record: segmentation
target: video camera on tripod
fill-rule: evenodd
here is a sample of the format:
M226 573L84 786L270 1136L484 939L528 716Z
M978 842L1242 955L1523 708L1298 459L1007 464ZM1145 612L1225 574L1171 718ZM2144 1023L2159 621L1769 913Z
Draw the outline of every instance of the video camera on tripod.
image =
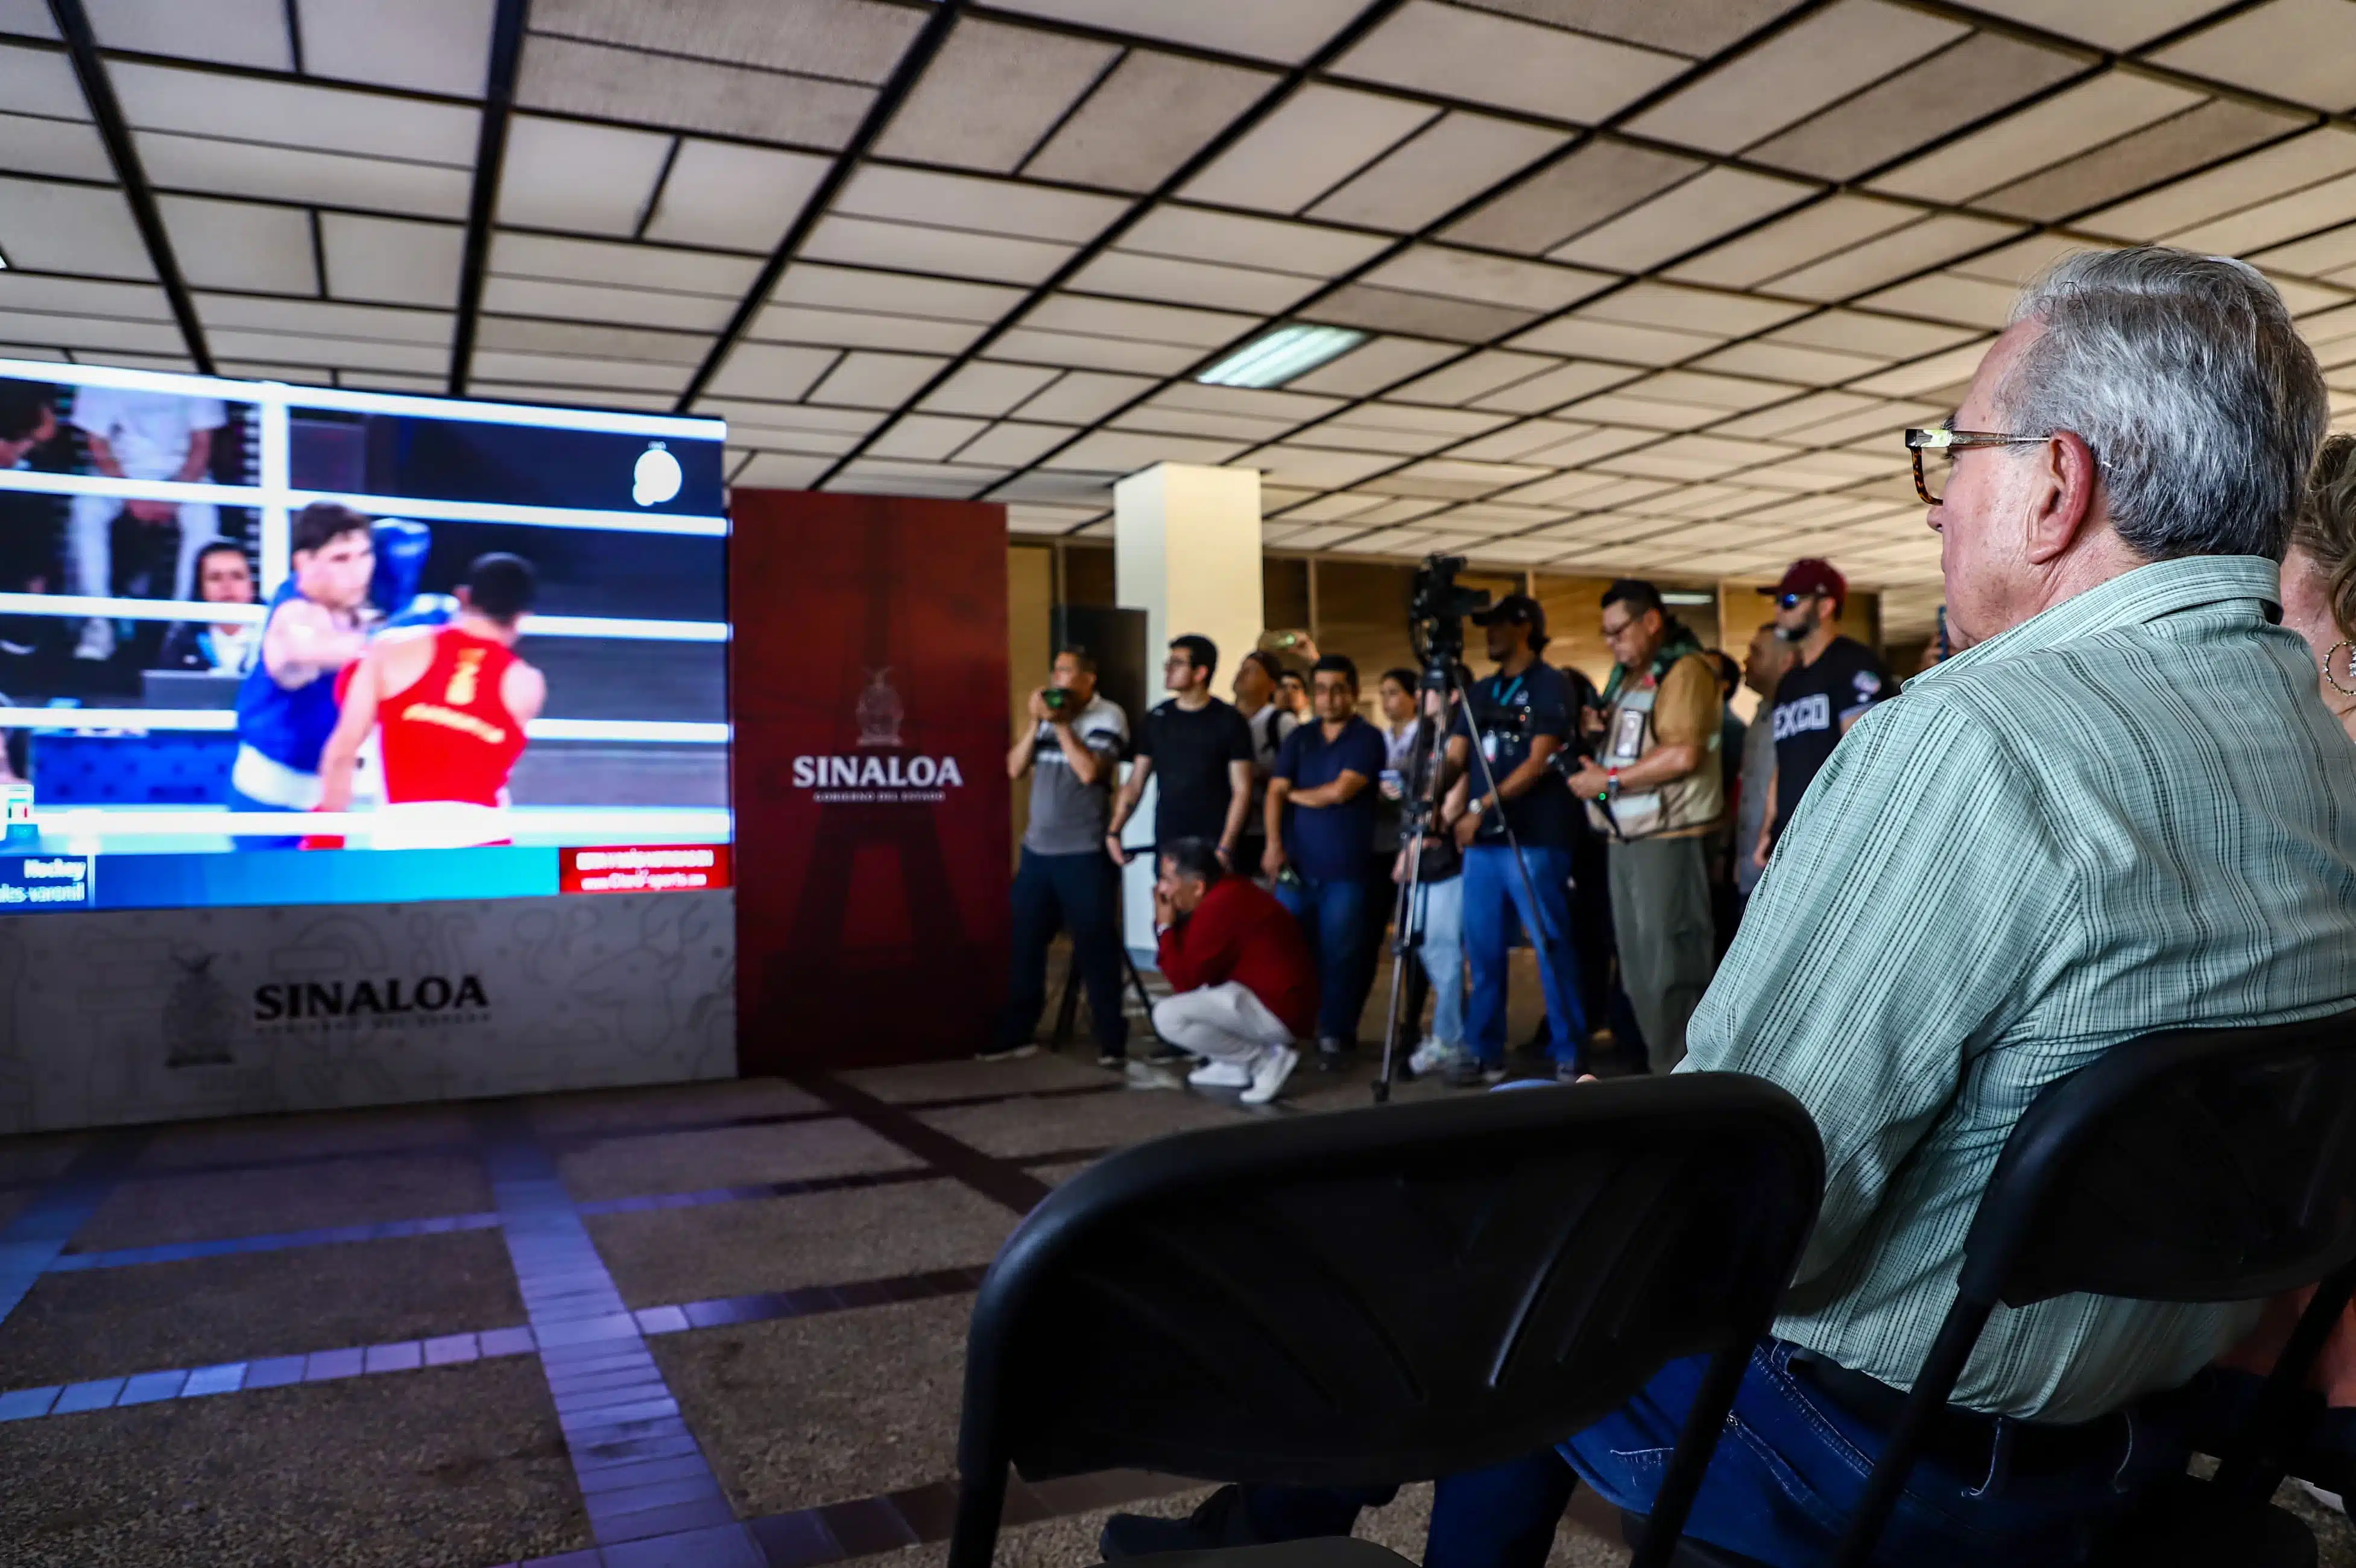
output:
M1435 554L1427 557L1413 578L1409 609L1409 641L1422 668L1424 690L1448 691L1454 668L1462 660L1464 649L1462 620L1489 607L1493 597L1488 590L1462 586L1455 578L1469 564L1464 557Z

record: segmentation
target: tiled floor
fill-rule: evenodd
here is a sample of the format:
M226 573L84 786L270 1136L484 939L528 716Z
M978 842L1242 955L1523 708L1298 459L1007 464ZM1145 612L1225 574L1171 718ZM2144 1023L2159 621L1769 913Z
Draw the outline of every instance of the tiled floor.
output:
M14 1568L140 1562L477 1568L540 1558L579 1565L938 1564L948 1526L966 1317L978 1274L1024 1208L1108 1146L1249 1115L1230 1101L1131 1084L1072 1055L1012 1062L937 1064L813 1079L670 1087L482 1105L266 1119L0 1143L0 1261L22 1277L0 1277L0 1560ZM1013 1488L999 1562L1022 1568L1073 1568L1096 1562L1096 1530L1114 1507L1183 1512L1204 1488L1124 1472ZM1613 1525L1582 1498L1558 1533L1551 1568L1624 1563ZM1430 1487L1365 1517L1361 1533L1419 1557ZM1369 1066L1339 1083L1303 1073L1289 1103L1306 1111L1366 1103ZM2356 1568L2356 1535L2317 1509L2327 1563Z

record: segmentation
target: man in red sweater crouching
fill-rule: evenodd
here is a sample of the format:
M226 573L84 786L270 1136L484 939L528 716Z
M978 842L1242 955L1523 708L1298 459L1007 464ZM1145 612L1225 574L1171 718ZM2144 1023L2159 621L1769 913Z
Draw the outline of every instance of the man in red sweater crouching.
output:
M1300 1059L1291 1043L1313 1032L1319 998L1314 961L1297 920L1271 895L1245 876L1227 873L1215 847L1201 839L1183 839L1162 847L1154 893L1160 969L1176 993L1154 1005L1152 1022L1162 1039L1205 1060L1188 1078L1197 1087L1241 1088L1244 1104L1266 1104L1276 1097Z

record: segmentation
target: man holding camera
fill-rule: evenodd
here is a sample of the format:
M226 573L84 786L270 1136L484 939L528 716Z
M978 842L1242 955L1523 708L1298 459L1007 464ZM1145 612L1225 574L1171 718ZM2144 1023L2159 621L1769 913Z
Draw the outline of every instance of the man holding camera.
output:
M1029 693L1023 725L1007 757L1009 779L1033 775L1029 818L1012 893L1012 956L1009 996L985 1060L1033 1055L1033 1035L1044 1006L1047 950L1059 926L1069 930L1094 1021L1101 1065L1119 1068L1127 1062L1119 875L1102 850L1110 817L1111 783L1127 737L1127 720L1119 707L1097 693L1095 661L1084 649L1067 648L1055 658L1050 683Z
M1160 846L1154 896L1160 970L1174 992L1153 1007L1155 1032L1177 1048L1205 1058L1187 1081L1199 1087L1239 1088L1246 1104L1266 1104L1278 1095L1300 1058L1293 1044L1315 1028L1319 995L1314 965L1299 923L1274 897L1244 875L1229 874L1224 856L1203 838L1181 838Z
M1609 874L1612 916L1625 992L1644 1039L1650 1071L1669 1072L1686 1055L1686 1026L1715 972L1715 928L1708 873L1709 843L1721 826L1725 807L1721 751L1723 707L1717 671L1692 635L1669 615L1658 590L1649 581L1620 580L1602 597L1602 631L1618 664L1609 689L1603 751L1599 760L1583 760L1568 785L1609 837Z
M1487 630L1487 650L1498 671L1473 686L1448 743L1444 785L1469 772L1470 804L1452 824L1456 841L1464 849L1462 937L1472 976L1465 1047L1450 1064L1448 1082L1462 1088L1504 1078L1507 994L1507 911L1514 910L1537 953L1551 1033L1549 1051L1558 1077L1569 1081L1580 1074L1587 1030L1568 905L1577 809L1563 777L1549 763L1573 733L1575 699L1569 680L1538 657L1547 639L1543 607L1527 596L1515 594L1471 618ZM1471 759L1476 743L1483 762Z

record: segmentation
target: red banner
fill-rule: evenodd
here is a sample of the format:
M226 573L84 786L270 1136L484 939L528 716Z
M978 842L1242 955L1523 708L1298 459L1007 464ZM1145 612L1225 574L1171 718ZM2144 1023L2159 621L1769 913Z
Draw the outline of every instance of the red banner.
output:
M740 1070L747 1074L953 1057L980 1049L1004 989L1009 860L1006 537L1003 508L982 503L737 489L730 553Z
M668 845L566 847L560 850L560 892L580 894L723 889L732 886L730 845Z

